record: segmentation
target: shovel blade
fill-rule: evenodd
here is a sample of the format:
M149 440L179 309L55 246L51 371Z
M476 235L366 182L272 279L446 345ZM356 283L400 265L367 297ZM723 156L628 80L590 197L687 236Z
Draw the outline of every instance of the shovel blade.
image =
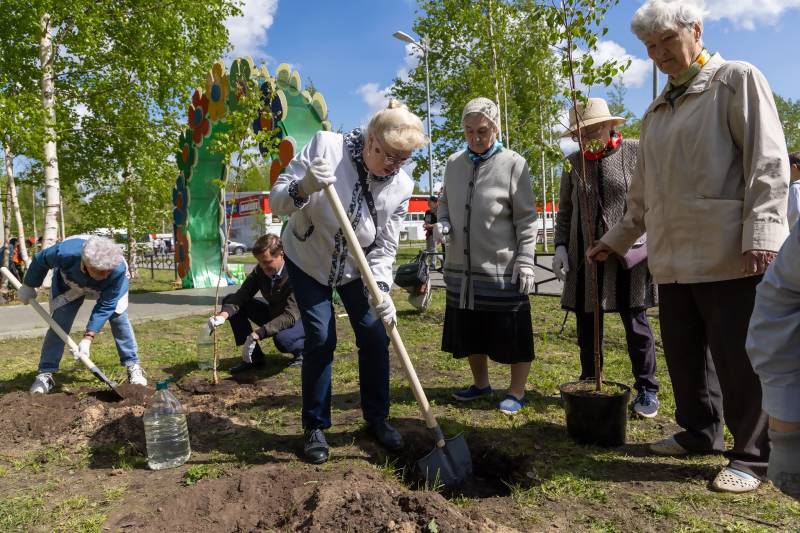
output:
M440 483L448 487L456 486L471 477L473 471L470 452L464 437L462 434L446 440L443 448L436 447L427 455L416 462L420 471L425 478L427 484L432 485Z
M97 379L107 385L117 400L124 400L125 398L123 394L118 390L118 384L106 377L100 369L95 366L89 370L94 374Z

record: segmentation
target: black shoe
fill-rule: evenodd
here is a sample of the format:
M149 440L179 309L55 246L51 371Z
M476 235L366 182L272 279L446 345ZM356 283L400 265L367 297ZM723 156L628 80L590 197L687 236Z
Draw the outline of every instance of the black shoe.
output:
M243 362L229 369L230 374L236 374L259 369L266 367L266 359L254 359L252 363Z
M367 429L368 434L375 438L379 444L388 450L394 452L401 450L405 446L402 437L399 432L392 427L386 420L381 420L379 421L368 424Z
M290 367L297 367L302 366L303 360L303 354L296 354L293 359L288 365Z
M323 431L320 429L314 429L305 431L304 454L308 462L314 464L320 464L326 462L329 456L329 447L326 441Z

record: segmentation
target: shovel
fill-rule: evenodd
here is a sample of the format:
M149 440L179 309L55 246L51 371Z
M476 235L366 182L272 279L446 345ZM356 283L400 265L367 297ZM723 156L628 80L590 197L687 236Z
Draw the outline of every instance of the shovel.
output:
M434 415L395 324L388 325L384 322L387 333L395 350L398 354L416 400L419 405L428 429L433 433L436 446L430 453L416 462L428 485L434 486L440 483L446 486L455 486L472 476L472 465L470 453L465 439L461 434L449 439L446 439ZM384 297L376 282L339 198L332 185L325 185L324 192L330 203L339 224L354 256L363 280L373 300L379 303Z
M68 334L55 322L47 311L35 300L31 300L30 304L33 308L45 321L56 334L66 343L75 359L79 360L101 381L108 386L119 399L124 399L124 397L117 388L117 384L106 377L100 369L92 362L88 356L80 352L78 346ZM11 284L17 291L21 286L20 281L5 267L0 267L0 272Z

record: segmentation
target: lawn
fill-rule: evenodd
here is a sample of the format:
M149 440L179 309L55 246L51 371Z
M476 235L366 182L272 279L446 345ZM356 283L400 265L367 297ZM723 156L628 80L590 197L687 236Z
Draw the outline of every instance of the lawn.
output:
M285 471L321 475L367 467L412 494L428 494L411 473L414 461L431 449L419 412L396 359L392 364L392 419L409 442L409 450L398 456L385 455L364 438L358 405L358 370L354 338L345 318L338 321L333 393L332 460L321 469L300 462L300 373L269 345L269 366L249 381L233 382L225 370L236 363L238 352L226 327L219 341L223 383L216 388L207 386L211 373L194 368L194 340L202 321L195 317L135 326L143 362L151 381L177 377L182 401L190 407L193 455L188 464L170 471L150 472L145 468L141 434L125 433L116 416L135 428L142 409L97 411L96 405L76 413L61 435L38 439L26 438L23 431L0 443L0 531L99 531L106 519L151 501L155 493L189 495L273 464ZM494 399L463 405L452 401L449 394L470 382L467 362L454 360L439 350L444 307L442 291L437 291L427 313L412 312L401 291L395 291L401 334L446 436L464 432L472 453L476 477L465 490L444 492L448 505L465 516L489 518L493 523L524 531L800 531L800 506L767 484L754 494L735 496L709 492L707 484L725 460L719 456L700 456L682 459L651 457L645 444L675 431L671 390L659 346L660 413L654 420L629 419L627 445L614 449L575 445L566 434L558 384L578 377L579 364L574 343L574 319L559 333L564 315L556 298L532 297L536 356L528 382L528 405L513 419L494 409L508 380L507 367L491 365L492 384L498 391ZM11 339L0 344L0 424L14 424L14 418L27 416L24 392L32 378L39 347L38 342ZM621 323L611 315L606 323L606 379L627 383L632 382ZM99 386L88 373L66 362L56 389L83 406L95 400L88 395ZM100 334L92 354L97 364L115 379L123 378L109 334ZM651 319L658 339L658 319Z

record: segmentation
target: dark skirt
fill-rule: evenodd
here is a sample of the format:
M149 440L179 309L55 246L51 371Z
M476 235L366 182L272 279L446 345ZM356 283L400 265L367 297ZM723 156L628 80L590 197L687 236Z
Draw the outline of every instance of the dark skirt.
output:
M505 364L531 362L534 358L534 346L530 306L524 306L515 311L489 311L461 309L448 304L446 307L442 340L442 350L453 354L454 358L462 358L475 354L486 354L493 361Z

